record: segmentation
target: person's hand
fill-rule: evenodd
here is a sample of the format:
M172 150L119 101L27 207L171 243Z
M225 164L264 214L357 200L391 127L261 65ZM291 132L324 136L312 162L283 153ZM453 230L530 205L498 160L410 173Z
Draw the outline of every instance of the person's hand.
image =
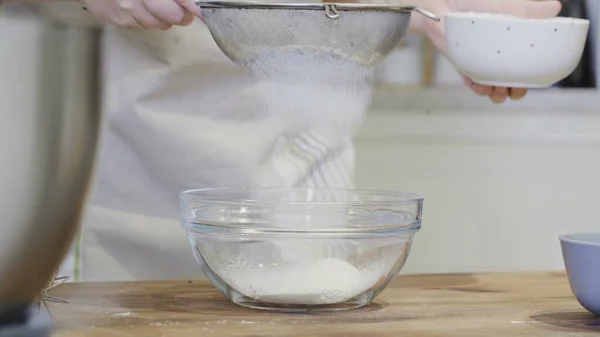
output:
M130 28L160 29L165 30L170 28L175 25L185 26L193 22L195 18L199 16L199 8L194 4L193 0L78 0L89 11L101 21L121 27Z
M434 22L423 17L416 18L411 25L416 30L427 34L435 46L442 54L447 55L444 25L444 14L451 12L481 12L507 14L523 18L538 19L542 19L554 17L558 15L561 9L561 2L554 0L540 0L536 1L528 0L426 0L425 8L433 12L441 18L443 22ZM481 96L489 96L492 101L496 103L502 103L509 97L514 100L522 99L526 94L528 90L521 88L517 88L495 87L476 84L469 78L463 75L463 80L466 86Z

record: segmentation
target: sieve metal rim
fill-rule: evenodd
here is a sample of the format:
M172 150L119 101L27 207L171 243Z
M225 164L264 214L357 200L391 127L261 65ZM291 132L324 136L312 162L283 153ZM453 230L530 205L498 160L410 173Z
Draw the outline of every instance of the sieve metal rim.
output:
M194 3L200 7L215 8L242 8L249 7L259 9L283 9L288 10L292 9L313 10L325 10L329 7L334 7L339 10L347 11L356 10L379 10L410 13L418 9L414 6L379 5L377 4L339 3L269 3L249 1L208 1L198 0Z
M202 8L226 8L249 9L293 10L323 10L330 19L337 19L339 16L339 11L382 11L400 13L409 13L416 12L434 21L438 22L442 20L436 15L422 8L414 6L403 6L391 5L371 4L349 3L270 3L250 1L214 1L196 0L194 3Z

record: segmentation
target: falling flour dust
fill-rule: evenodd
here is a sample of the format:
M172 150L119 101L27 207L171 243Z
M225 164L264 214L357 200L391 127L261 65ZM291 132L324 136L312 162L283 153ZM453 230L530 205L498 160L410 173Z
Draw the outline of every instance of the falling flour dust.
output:
M361 122L370 102L373 67L361 65L350 58L330 50L320 48L302 47L270 50L262 49L260 53L248 58L240 65L251 70L261 79L266 99L265 105L267 115L278 117L300 132L304 129L316 126L321 130L340 132L345 136L351 136L352 131ZM312 259L289 256L282 258L284 262L268 268L242 268L229 272L225 277L231 286L244 295L264 302L303 305L317 305L341 303L363 293L376 283L381 274L373 271L360 271L353 265L340 257L335 251L349 249L339 241L324 249L322 256L316 257L320 252L311 251ZM288 247L281 246L279 250L286 250L285 255L303 254L302 249L296 251Z
M252 70L262 81L266 103L266 112L269 116L281 118L298 129L308 126L316 126L349 132L361 122L370 102L373 67L362 65L343 55L327 50L306 47L299 49L264 50L241 65Z

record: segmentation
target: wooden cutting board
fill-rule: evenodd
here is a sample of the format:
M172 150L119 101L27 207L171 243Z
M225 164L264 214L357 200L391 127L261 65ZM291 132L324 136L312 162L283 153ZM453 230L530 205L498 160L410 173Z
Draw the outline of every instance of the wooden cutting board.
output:
M50 306L58 327L57 337L103 336L142 337L258 336L299 337L319 336L330 337L398 337L495 336L552 337L600 335L600 321L582 309L571 294L566 277L561 273L531 273L527 274L511 274L407 276L397 278L372 306L362 309L338 313L314 314L283 314L255 311L238 307L228 302L206 281L64 284L50 294L68 300L69 304L54 304Z

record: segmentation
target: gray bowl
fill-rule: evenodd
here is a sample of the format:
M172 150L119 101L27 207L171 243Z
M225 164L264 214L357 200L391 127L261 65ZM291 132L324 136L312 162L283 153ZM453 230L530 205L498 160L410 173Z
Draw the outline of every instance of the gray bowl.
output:
M572 291L579 302L582 306L596 316L600 317L600 233L582 233L576 234L562 235L560 239L563 257Z

